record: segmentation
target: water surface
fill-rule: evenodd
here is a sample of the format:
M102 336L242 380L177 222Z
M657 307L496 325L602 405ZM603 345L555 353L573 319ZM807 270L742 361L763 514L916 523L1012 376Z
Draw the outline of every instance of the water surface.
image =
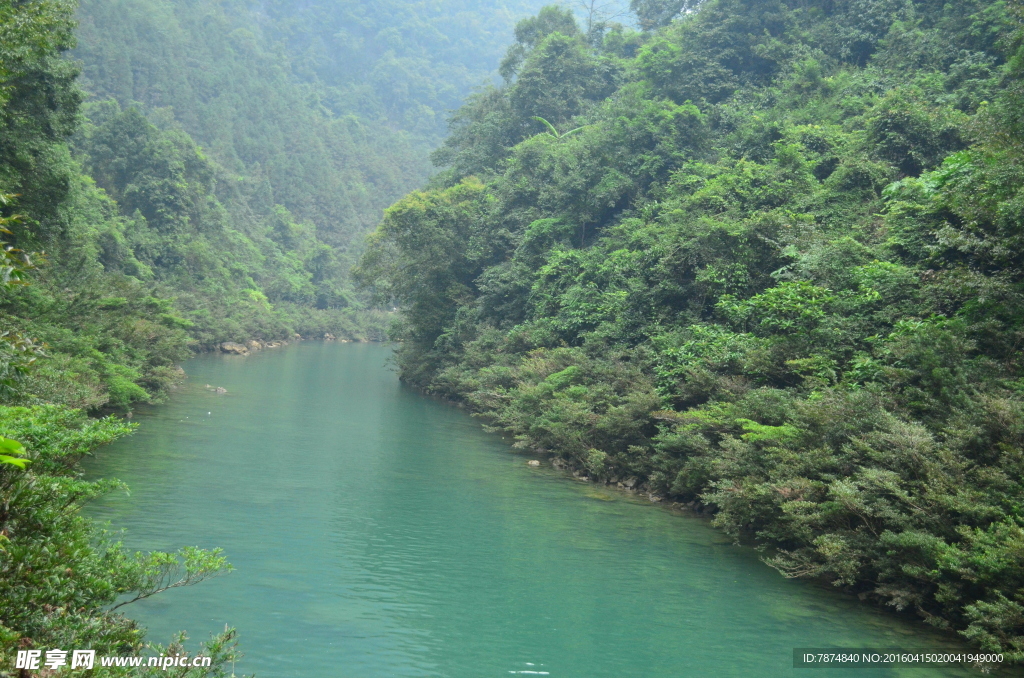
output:
M186 629L195 641L230 624L239 629L245 657L236 670L268 678L496 677L522 674L588 678L851 675L849 670L793 670L792 649L806 646L951 647L947 639L810 584L786 580L760 562L752 550L735 546L701 520L565 477L551 468L532 469L498 436L485 433L467 413L406 389L386 365L390 351L380 345L306 343L244 357L206 355L184 364L190 380L167 404L140 413L138 433L101 451L86 467L91 476L113 476L128 482L132 494L108 496L90 509L93 515L128 529L126 541L131 548L173 550L185 545L224 548L236 572L192 588L173 590L123 609L149 627L151 641L165 642L177 630ZM854 677L968 675L950 669L856 669ZM212 394L204 385L226 387L227 395Z

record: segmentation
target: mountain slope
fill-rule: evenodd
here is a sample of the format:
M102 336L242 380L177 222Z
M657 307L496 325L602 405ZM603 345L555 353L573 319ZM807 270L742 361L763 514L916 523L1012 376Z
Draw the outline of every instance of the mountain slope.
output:
M382 208L426 179L429 151L438 142L447 106L455 107L470 88L491 78L516 15L529 2L494 12L485 7L454 3L383 6L333 2L267 5L128 0L116 3L36 3L52 9L50 42L33 52L10 51L0 159L0 192L15 196L1 214L18 215L12 245L46 254L31 286L8 292L2 302L1 327L47 343L51 359L39 362L30 397L84 407L127 406L163 393L179 376L174 365L192 349L215 347L219 342L314 336L381 337L384 314L367 308L347 275L364 233L378 221ZM359 60L348 50L343 34L360 37ZM73 63L59 55L77 41ZM78 25L72 36L70 13L77 12ZM403 82L395 68L415 74Z
M503 85L478 94L456 116L457 125L435 157L444 168L426 191L412 193L388 209L356 271L364 284L405 310L396 327L403 378L436 393L463 400L517 437L517 446L547 451L579 474L713 512L716 524L737 538L754 538L785 576L818 578L964 635L987 649L1024 659L1023 465L1024 401L1019 347L1024 305L1020 251L1020 8L1017 3L886 0L709 0L644 33L609 27L598 41L554 7L517 27Z

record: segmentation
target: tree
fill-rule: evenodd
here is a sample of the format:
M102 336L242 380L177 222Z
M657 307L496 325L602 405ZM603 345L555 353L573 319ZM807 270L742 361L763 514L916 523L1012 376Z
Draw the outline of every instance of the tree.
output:
M506 82L512 82L529 53L551 34L558 33L570 37L579 35L580 31L571 10L554 5L549 5L542 8L536 16L524 19L515 24L515 42L509 48L499 67L499 72Z
M682 13L695 10L702 0L630 0L630 9L636 16L641 29L645 31L651 31L666 25Z

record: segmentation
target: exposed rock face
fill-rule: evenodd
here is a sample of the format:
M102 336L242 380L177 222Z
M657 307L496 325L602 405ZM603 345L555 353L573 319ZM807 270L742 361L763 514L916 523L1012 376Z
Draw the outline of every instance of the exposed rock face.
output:
M246 346L250 352L254 352L258 351L264 347L261 341L255 340L251 340L246 343Z
M221 351L229 354L242 355L248 355L249 351L245 345L234 342L225 342L220 345Z
M336 340L336 336L330 333L325 333L323 337L324 341L332 341Z

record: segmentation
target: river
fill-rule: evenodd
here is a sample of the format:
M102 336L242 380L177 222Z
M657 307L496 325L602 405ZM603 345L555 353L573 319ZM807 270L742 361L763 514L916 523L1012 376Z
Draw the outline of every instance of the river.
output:
M90 515L127 529L125 541L131 548L174 550L182 546L222 547L237 571L194 587L173 590L122 609L148 627L150 641L166 643L174 631L187 629L194 643L229 624L239 629L244 656L236 671L268 678L490 677L546 674L556 678L649 678L850 675L848 670L792 669L793 647L951 647L949 640L832 591L784 578L761 562L752 549L734 546L703 519L566 477L550 467L532 468L500 436L486 433L466 412L405 388L386 364L390 349L379 345L310 342L241 357L204 354L183 365L190 379L167 403L140 412L138 433L101 451L85 465L89 477L116 477L128 483L132 493L111 495L90 506ZM905 667L855 670L856 677L970 675L959 671ZM205 384L227 388L227 394L212 393Z

